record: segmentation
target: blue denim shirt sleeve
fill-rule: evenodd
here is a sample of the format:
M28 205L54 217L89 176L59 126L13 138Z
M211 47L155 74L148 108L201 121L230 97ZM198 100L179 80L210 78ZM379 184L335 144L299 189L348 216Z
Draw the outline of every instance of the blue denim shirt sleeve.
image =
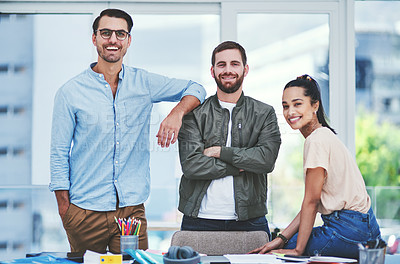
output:
M74 114L61 89L56 94L54 101L52 124L50 159L51 166L50 168L52 179L50 186L50 191L59 190L69 190L70 186L69 177L69 153L71 146L73 132L76 124Z
M163 101L173 101L173 102L181 100L184 96L191 95L197 97L201 103L203 103L206 95L206 92L202 85L192 81L170 78L160 75L152 73L147 73L147 84L148 84L152 102L155 103ZM184 87L184 89L181 88Z

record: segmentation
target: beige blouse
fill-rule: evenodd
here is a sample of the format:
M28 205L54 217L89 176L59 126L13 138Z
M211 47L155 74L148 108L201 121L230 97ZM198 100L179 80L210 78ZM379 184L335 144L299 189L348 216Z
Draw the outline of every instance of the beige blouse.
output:
M354 158L345 146L334 133L325 127L315 129L306 139L304 145L303 161L304 175L306 178L306 172L308 168L315 168L320 167L324 168L326 173L321 195L321 202L317 210L322 214L329 214L334 211L343 209L357 211L363 213L367 213L371 205L371 201L366 189L364 180Z

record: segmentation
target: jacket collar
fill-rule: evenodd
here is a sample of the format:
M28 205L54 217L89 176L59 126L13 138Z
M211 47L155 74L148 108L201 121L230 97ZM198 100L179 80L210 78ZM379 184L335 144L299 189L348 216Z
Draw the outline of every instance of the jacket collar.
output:
M243 105L244 101L244 92L242 91L241 95L238 100L236 104L236 107L239 107ZM219 101L218 102L218 97L216 93L213 97L213 100L216 105L220 107L221 107Z

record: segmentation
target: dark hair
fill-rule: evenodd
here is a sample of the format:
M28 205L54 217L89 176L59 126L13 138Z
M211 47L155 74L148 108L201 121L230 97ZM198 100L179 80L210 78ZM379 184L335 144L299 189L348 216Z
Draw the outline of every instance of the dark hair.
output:
M94 21L92 26L93 30L93 33L95 33L99 26L99 22L102 17L105 16L111 17L120 18L124 19L127 23L128 27L128 32L130 33L133 26L133 21L130 15L124 11L123 10L115 9L104 9L100 14Z
M246 65L247 63L247 59L245 49L239 44L233 41L226 41L221 43L213 50L211 61L213 67L215 63L215 54L228 49L237 49L240 51L242 59L243 65Z
M321 126L329 128L334 134L336 134L335 130L329 126L328 122L326 120L327 118L322 104L320 88L317 82L310 76L306 74L296 78L296 79L289 82L285 85L284 90L290 87L300 87L304 88L305 92L304 93L305 96L309 96L311 99L311 103L314 104L319 101L319 107L317 111L317 115L318 121L323 125Z

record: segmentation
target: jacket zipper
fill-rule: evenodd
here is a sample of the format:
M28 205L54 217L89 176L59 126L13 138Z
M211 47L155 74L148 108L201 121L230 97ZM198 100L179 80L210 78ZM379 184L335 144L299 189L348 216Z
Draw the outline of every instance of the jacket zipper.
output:
M242 137L242 124L240 120L238 124L239 140L239 147L242 147L243 146Z
M221 129L221 138L220 140L222 145L225 146L227 141L227 134L224 132L229 131L229 130L227 126L227 122L229 124L230 119L229 110L225 109L223 111L223 116L222 114L223 121ZM226 112L227 114L227 115L225 114ZM226 119L227 116L227 121Z

